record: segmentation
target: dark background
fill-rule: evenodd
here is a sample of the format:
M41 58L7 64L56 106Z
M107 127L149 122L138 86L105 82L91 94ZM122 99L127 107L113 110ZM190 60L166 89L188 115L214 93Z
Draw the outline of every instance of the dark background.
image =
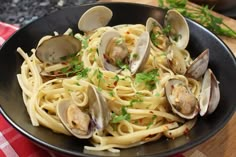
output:
M0 21L19 26L23 26L28 23L40 17L60 9L65 7L78 5L94 3L98 1L96 0L0 0ZM216 0L190 0L192 1L199 4L207 4L212 7L213 6L215 6L215 11L216 11L232 18L236 18L236 0L228 0L224 1Z
M0 21L7 22L5 23L13 24L18 26L22 26L40 17L60 9L65 7L78 5L85 4L94 3L97 1L95 0L0 0Z

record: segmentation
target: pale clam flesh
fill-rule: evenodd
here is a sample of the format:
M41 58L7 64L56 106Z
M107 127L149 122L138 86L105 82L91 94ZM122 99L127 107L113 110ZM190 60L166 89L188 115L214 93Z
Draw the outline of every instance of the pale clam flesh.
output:
M188 25L185 19L178 11L174 10L168 10L166 16L165 15L164 26L166 27L170 26L170 30L168 31L168 35L171 42L171 43L175 44L178 48L183 49L185 49L187 46L189 41L190 33Z
M99 55L101 59L103 67L109 71L118 72L121 70L123 65L128 65L129 69L130 67L131 74L134 74L144 65L148 58L150 51L150 40L149 33L147 32L143 32L139 37L137 40L136 44L132 53L129 52L126 44L124 40L121 36L118 31L114 30L111 30L104 33L101 38L99 47L98 48Z
M59 118L67 130L73 135L78 138L82 139L86 139L90 138L95 130L97 130L102 131L108 124L110 120L110 114L109 109L105 100L93 85L89 85L87 91L87 93L90 97L88 101L87 108L79 108L78 106L74 105L72 100L62 100L57 106L57 114Z
M169 102L173 112L180 116L181 117L187 119L192 119L198 114L199 110L199 104L197 99L194 95L186 85L183 81L176 79L170 79L165 85L165 90L167 99Z

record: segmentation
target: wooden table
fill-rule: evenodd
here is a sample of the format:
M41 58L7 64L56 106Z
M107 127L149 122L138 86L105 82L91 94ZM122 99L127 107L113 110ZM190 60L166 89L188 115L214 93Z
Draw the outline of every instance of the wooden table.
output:
M184 153L183 155L187 157L236 157L236 112L231 119L224 128L220 131L214 136L202 144ZM157 1L158 0L138 0L140 1L134 0L100 0L100 2L129 2L147 4L151 5L158 6ZM234 54L236 57L236 39L225 37L220 36L220 37L226 44L231 50ZM235 30L236 30L236 20L230 18L217 13L214 13L215 15L223 18L225 23ZM191 3L190 3L192 5L196 5Z

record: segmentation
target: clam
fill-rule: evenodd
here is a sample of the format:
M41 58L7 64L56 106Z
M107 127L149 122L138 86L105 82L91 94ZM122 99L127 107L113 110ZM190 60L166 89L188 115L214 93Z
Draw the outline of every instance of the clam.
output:
M142 69L148 59L150 52L150 37L148 32L145 32L141 34L138 40L133 53L132 54L130 58L130 66L131 74L135 74L139 69Z
M179 48L175 45L171 45L168 49L167 56L168 62L170 67L174 73L183 75L185 74L187 70L187 66L185 61L184 56L182 51L186 51L184 50Z
M79 40L72 36L66 35L62 35L58 36L54 36L48 39L43 41L36 49L36 56L41 62L49 64L53 64L60 63L66 60L64 58L70 55L75 54L80 51L81 47L81 43Z
M174 10L168 10L166 15L165 18L164 23L164 27L167 27L167 29L169 24L170 28L170 31L168 31L168 35L171 42L171 43L175 44L178 48L183 49L184 49L187 47L189 40L190 33L188 25L185 19L178 11Z
M206 71L208 66L209 58L209 49L207 49L201 53L192 63L189 67L186 73L187 76L196 79L200 78Z
M170 104L172 111L181 117L187 119L193 119L199 112L199 104L198 100L183 81L176 79L170 79L165 85L165 90L167 99Z
M201 93L199 97L200 111L200 115L203 116L206 114L210 114L213 112L214 112L218 105L220 98L220 92L218 82L215 76L211 70L209 69L208 68L204 75L202 83Z
M105 69L115 72L120 70L119 64L120 65L128 62L127 58L128 54L128 49L124 41L119 33L120 32L114 31L116 30L112 30L106 32L102 35L98 49L99 55L101 59L103 65Z
M170 43L168 37L163 32L163 28L160 23L153 18L151 17L149 17L146 22L146 31L149 32L149 33L151 37L151 45L153 49L154 49L158 48L162 50L166 50L168 47Z
M103 27L107 25L111 19L113 15L112 11L108 8L104 6L96 6L87 10L81 17L78 23L78 27L81 31L86 32L90 32L100 27Z
M162 50L166 50L171 43L175 45L179 48L184 50L187 46L189 41L189 28L187 23L185 19L178 11L174 10L169 10L165 16L164 23L163 27L158 21L153 18L149 17L146 22L146 30L150 33L151 39L151 44L154 49L156 47Z
M150 40L148 32L146 32L142 33L137 41L134 49L131 55L129 54L128 49L125 42L117 31L113 30L111 30L104 33L101 38L100 44L98 48L99 55L101 59L103 67L109 71L118 72L121 70L123 65L129 65L130 70L132 74L134 74L144 65L148 58L150 50Z
M59 118L65 127L70 133L78 138L82 139L86 139L90 138L95 130L97 130L102 131L108 124L110 120L110 114L106 101L96 89L96 88L91 85L89 85L87 91L87 93L89 97L88 101L87 108L80 108L77 106L73 104L72 100L64 100L60 102L57 106L57 114Z

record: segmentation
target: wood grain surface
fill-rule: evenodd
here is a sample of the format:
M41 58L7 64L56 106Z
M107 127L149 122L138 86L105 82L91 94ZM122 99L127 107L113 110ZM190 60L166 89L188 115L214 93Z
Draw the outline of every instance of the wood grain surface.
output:
M185 156L188 157L236 157L236 112L231 119L224 128L220 131L214 136L202 144L182 154ZM158 6L157 1L158 0L138 0L140 1L134 0L100 0L100 2L127 2L138 3L147 4L151 5ZM225 37L220 36L220 37L226 44L231 50L234 54L236 57L236 39ZM229 26L235 30L236 30L236 20L230 18L220 14L213 12L216 16L221 17L223 18L225 23ZM188 2L188 4L194 7L197 4L195 4Z

